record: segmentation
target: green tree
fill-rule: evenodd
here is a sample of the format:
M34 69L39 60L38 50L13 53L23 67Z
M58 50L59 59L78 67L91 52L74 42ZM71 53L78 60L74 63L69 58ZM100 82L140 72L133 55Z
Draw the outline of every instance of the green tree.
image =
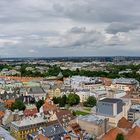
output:
M93 138L89 138L88 140L93 140Z
M36 102L36 106L39 112L40 107L44 104L44 100L40 100Z
M70 106L71 106L79 104L80 100L80 98L77 94L71 93L68 95L67 102Z
M60 107L64 107L66 104L67 99L66 95L64 95L60 98L59 103L59 105Z
M18 100L17 100L12 104L11 109L13 111L17 109L19 110L23 110L24 111L26 107L24 103L22 101Z
M53 97L53 101L55 104L59 104L60 107L64 107L65 106L67 102L67 98L66 95L61 96L63 97Z
M124 135L121 133L117 135L116 140L124 140Z
M86 102L84 102L84 106L89 107L94 107L96 105L96 101L97 102L95 97L94 96L90 96L90 98L89 96Z
M56 65L52 66L51 66L48 71L49 72L47 72L49 76L57 76L61 70L60 67L59 67Z
M64 95L63 94L62 99L65 105L67 102L67 97L68 96Z
M52 100L54 104L58 104L59 102L57 97L53 97L53 99Z
M72 112L73 116L76 116L76 112L73 110Z

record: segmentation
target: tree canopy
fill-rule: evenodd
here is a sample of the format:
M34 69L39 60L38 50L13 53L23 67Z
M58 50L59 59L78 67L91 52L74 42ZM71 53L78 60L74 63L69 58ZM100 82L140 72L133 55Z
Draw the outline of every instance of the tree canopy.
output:
M38 64L20 64L21 68L18 70L21 74L21 76L41 77L52 76L57 76L59 73L61 71L64 77L74 76L76 75L92 77L100 77L117 78L121 77L128 78L134 78L140 82L140 74L136 72L140 69L140 64L138 65L129 64L127 65L121 65L109 64L105 66L106 71L101 70L97 71L93 71L89 69L88 70L80 69L73 70L67 69L63 70L59 67L61 66L56 65L50 66L52 65ZM2 68L8 68L6 69L10 70L15 68L15 65L5 64L0 64L0 70L4 69ZM43 72L40 71L35 68L39 66L43 67L48 70L46 70ZM119 74L120 71L125 71L127 69L131 69L131 74L129 73L123 73ZM35 70L32 71L30 70L26 70L27 67L31 67Z
M53 97L53 101L55 104L59 104L60 107L65 107L66 103L67 104L71 106L79 104L80 100L80 97L76 94L72 93L71 92L68 96L64 95L61 97Z
M116 140L124 140L124 135L121 133L117 135Z
M94 107L96 105L96 101L97 102L95 97L93 96L89 96L87 100L87 101L84 102L84 106L89 107Z
M24 103L22 101L18 100L17 100L12 104L11 109L13 111L17 109L19 110L23 110L24 111L26 107Z
M80 100L80 98L77 94L71 93L68 95L67 102L70 106L71 106L79 104Z
M66 95L61 96L63 97L53 97L53 99L52 99L55 104L59 104L60 107L65 107L66 103L67 103L67 99Z
M40 100L35 103L38 110L39 112L40 107L44 104L44 100L42 100L44 99Z

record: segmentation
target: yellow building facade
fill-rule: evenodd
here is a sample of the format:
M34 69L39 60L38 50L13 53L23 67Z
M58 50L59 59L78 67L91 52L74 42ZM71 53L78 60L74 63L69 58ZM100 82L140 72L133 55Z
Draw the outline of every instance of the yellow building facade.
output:
M13 126L10 130L11 135L17 139L18 140L26 140L27 139L27 135L31 133L35 132L40 128L34 128L24 129L26 130L22 129L24 130L15 129Z
M54 89L52 89L48 90L48 95L50 98L57 97L61 96L61 90L58 88Z
M27 135L31 133L35 132L41 127L45 127L47 125L47 121L42 119L42 118L35 119L37 118L35 118L31 120L31 118L27 118L23 121L20 121L12 122L10 128L10 134L18 140L25 140L27 139Z

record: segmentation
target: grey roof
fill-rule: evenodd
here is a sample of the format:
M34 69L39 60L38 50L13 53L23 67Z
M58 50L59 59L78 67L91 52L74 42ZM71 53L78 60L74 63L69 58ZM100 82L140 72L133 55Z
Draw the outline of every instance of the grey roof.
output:
M45 129L47 137L56 137L57 135L61 135L65 133L65 131L62 126L58 123L58 124L53 125L49 126L46 128Z
M14 99L18 97L18 96L15 92L13 93L9 93L5 92L4 94L0 94L0 99L4 100L9 99Z
M28 94L45 94L46 93L42 87L31 87Z
M129 111L130 112L136 113L136 112L140 113L140 111L138 109L134 109L130 108Z
M66 135L66 133L62 126L58 123L51 125L43 129L41 129L34 133L30 134L29 133L29 137L34 137L39 135L37 134L41 134L40 133L49 138L52 138L54 140L61 140L61 138L65 133Z
M5 111L6 109L4 104L2 103L0 103L0 111Z
M100 125L104 123L105 117L94 115L88 115L84 116L79 116L78 119L84 121L96 124L96 125Z
M105 98L99 101L100 102L104 102L113 103L122 102L122 100L121 99L109 98Z
M1 127L0 128L0 139L4 138L4 140L17 140L11 136L10 133Z
M15 99L18 100L19 100L25 103L34 103L35 102L35 98L29 95L30 96L20 96L17 98Z
M115 78L117 79L113 79L112 83L115 84L115 83L120 84L130 84L135 85L133 84L138 84L138 81L132 78Z

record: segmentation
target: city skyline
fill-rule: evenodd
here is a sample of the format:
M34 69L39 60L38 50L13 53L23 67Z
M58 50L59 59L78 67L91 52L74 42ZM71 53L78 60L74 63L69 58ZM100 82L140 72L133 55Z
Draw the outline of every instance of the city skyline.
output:
M104 1L100 0L70 0L60 0L62 1L54 0L51 1L47 0L14 0L11 2L8 0L1 0L0 3L1 14L0 15L0 26L1 30L0 35L0 49L1 47L0 56L3 57L49 57L72 56L139 56L140 49L139 45L140 25L140 11L139 9L140 1L132 0L117 0L119 1L112 0L108 0Z

